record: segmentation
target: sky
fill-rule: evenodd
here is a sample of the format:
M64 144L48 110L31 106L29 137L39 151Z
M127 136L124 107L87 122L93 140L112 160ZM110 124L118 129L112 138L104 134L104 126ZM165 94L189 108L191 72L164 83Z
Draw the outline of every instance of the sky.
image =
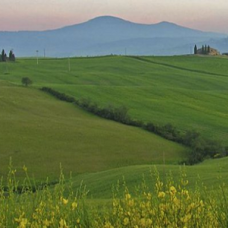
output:
M0 31L38 30L46 30L53 29L84 22L98 16L107 16L107 15L119 17L133 22L147 24L152 24L164 21L168 21L183 26L206 31L220 32L228 34L228 0L0 0Z

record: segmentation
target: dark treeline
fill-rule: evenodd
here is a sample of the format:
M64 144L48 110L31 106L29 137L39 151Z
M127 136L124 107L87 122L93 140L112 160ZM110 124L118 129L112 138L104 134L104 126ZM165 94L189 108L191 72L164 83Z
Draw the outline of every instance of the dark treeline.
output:
M63 93L58 92L50 88L44 87L40 89L51 94L57 98L61 100L76 104L85 110L86 110L92 113L101 117L119 122L123 123L124 124L129 124L130 126L130 118L127 113L129 111L124 106L117 108L110 105L104 108L100 108L96 103L92 103L89 99L85 99L77 100L73 97L67 95Z
M48 187L54 186L58 184L60 182L56 181L51 181L53 182L43 183L23 183L23 185L18 185L12 188L7 186L5 186L0 190L3 190L4 193L2 194L6 197L10 196L9 195L9 192L12 192L18 194L25 194L27 192L32 192L34 193L41 190L45 190Z
M75 103L76 101L76 99L67 95L63 93L61 93L50 88L46 87L42 87L41 90L46 92L54 96L60 100L65 101L72 103Z
M191 148L191 152L187 160L182 162L189 165L192 165L201 162L206 158L219 158L224 157L228 155L228 149L227 147L223 147L219 142L202 137L199 133L193 130L190 130L184 133L183 133L178 130L173 126L171 124L161 125L155 125L152 123L148 123L145 125L145 129L161 136L172 141L176 142Z
M200 49L199 50L195 44L194 49L194 54L205 54L206 55L210 53L212 49L211 48L209 45L202 45L202 48Z
M0 54L0 62L13 61L15 61L16 60L15 55L13 52L13 50L10 50L9 55L8 57L7 55L4 49L3 49L1 53Z
M113 120L127 125L139 127L156 134L164 138L181 144L192 149L187 160L182 162L188 165L192 165L201 162L206 158L220 158L228 155L228 147L224 147L216 141L211 140L203 138L198 132L192 131L188 131L184 133L176 129L177 128L170 124L162 125L155 124L150 122L148 123L143 123L143 122L131 119L128 113L128 109L123 106L117 108L110 105L106 107L99 107L96 103L92 102L88 99L77 100L73 97L67 95L63 93L58 92L50 88L44 87L40 89L52 95L61 100L76 104L77 105L85 110L103 118Z

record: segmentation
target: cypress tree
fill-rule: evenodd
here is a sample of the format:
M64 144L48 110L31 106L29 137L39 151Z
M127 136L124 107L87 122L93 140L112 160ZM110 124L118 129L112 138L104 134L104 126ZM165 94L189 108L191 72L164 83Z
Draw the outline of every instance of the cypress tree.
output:
M12 56L12 50L10 50L9 55L9 59L11 62Z
M1 57L2 59L0 60L5 61L6 61L6 55L4 49L2 51Z
M10 49L9 56L9 60L11 61L15 61L15 56L12 49L11 51Z
M202 47L201 55L202 54L206 53L205 52L205 49L203 44Z
M194 49L194 54L197 54L197 46L195 44Z

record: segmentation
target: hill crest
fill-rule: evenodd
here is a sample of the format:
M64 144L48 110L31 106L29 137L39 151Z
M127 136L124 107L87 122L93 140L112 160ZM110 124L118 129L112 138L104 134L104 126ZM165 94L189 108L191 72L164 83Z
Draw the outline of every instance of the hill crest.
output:
M36 56L36 50L46 50L46 56L55 57L84 56L91 56L117 54L122 55L126 53L129 55L171 55L192 54L195 43L199 46L206 43L212 46L210 43L213 39L213 46L221 52L228 52L227 45L221 40L226 38L226 35L218 33L205 32L181 26L165 21L154 24L141 24L132 22L119 18L111 16L100 16L82 23L68 26L53 30L41 31L0 32L0 40L1 48L7 51L13 49L17 56ZM144 42L146 38L147 42Z

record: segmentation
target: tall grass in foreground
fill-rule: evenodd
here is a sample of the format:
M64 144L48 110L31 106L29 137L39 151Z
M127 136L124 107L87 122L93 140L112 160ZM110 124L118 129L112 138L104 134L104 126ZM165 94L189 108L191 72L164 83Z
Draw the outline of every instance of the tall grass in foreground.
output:
M220 186L221 194L219 197L213 196L206 192L202 195L200 190L191 191L187 190L188 181L183 171L177 184L170 177L164 183L160 178L158 173L152 175L156 179L156 183L153 189L150 189L143 179L141 185L137 187L135 193L130 193L125 183L121 186L117 184L114 189L112 202L108 205L90 206L86 196L85 188L81 188L76 191L73 189L71 181L65 182L64 176L61 171L59 181L54 187L50 187L47 180L46 184L40 188L34 186L29 177L27 172L27 168L23 167L26 177L22 185L16 180L16 171L10 166L9 173L7 179L7 186L3 187L3 181L2 179L0 190L0 228L16 227L23 228L29 227L46 228L51 227L56 228L87 227L102 228L127 227L131 228L152 227L160 228L167 227L173 228L178 227L203 227L207 228L214 227L228 227L227 202L224 185Z

